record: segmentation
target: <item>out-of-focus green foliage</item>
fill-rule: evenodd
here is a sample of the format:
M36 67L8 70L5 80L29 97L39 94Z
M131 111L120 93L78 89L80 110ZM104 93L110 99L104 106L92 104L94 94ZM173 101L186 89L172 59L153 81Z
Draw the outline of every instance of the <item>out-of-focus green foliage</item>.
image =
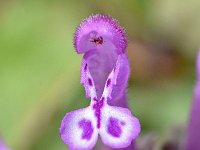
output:
M120 24L126 29L129 39L129 44L132 43L133 47L128 47L129 58L133 59L136 53L138 61L130 60L132 72L128 91L130 106L133 111L140 120L142 124L142 133L153 131L163 134L171 126L177 123L181 124L185 124L187 119L195 76L194 73L194 58L199 45L200 35L200 15L199 10L200 2L195 0L186 1L176 0L169 0L165 1L153 0L148 1L142 0L131 0L123 1L117 0L103 1L65 1L61 0L55 1L40 0L32 1L23 1L9 0L0 2L0 132L9 146L16 150L45 150L66 149L59 136L59 128L62 118L66 112L85 106L90 102L85 97L85 92L79 82L79 72L81 61L81 56L76 54L73 45L73 33L77 25L90 14L101 13L108 14L119 20ZM165 75L159 73L159 68L155 71L150 69L148 73L136 69L136 73L140 76L134 76L134 68L140 68L148 65L150 60L156 60L161 52L164 63L172 65L174 69L166 68L161 65L158 67L163 68ZM145 47L143 51L139 48L132 49L136 45L141 45L138 47ZM151 68L156 68L158 64L153 62ZM173 54L165 56L167 51ZM144 60L142 65L139 60ZM172 64L179 61L178 65ZM158 75L155 80L154 74ZM131 51L135 52L133 55Z

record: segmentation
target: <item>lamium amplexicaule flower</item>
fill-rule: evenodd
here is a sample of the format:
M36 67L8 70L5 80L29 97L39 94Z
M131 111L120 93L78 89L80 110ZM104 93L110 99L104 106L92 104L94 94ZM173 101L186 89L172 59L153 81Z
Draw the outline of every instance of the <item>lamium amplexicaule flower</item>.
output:
M139 134L141 129L139 121L136 117L134 117L128 108L126 90L128 80L130 71L128 60L126 53L127 41L125 31L116 20L109 16L97 14L89 17L80 24L74 34L74 46L78 54L83 54L81 69L81 84L85 85L86 97L91 99L90 104L88 107L73 111L66 114L63 119L61 124L60 131L61 138L65 144L69 147L70 150L89 150L93 149L97 142L99 136L103 144L109 149L122 149L126 148L130 150L135 150L138 148L134 146L134 141ZM198 71L198 80L196 85L193 105L186 142L186 150L200 150L200 52L198 58L198 63L197 67Z
M102 15L96 14L98 15L91 16L81 23L81 25L76 30L74 38L74 46L78 54L84 54L82 61L81 72L81 83L84 85L86 93L86 97L91 99L90 105L88 107L73 111L66 114L61 124L60 131L61 137L64 143L68 145L70 150L91 150L95 145L100 134L102 142L106 145L112 148L124 148L129 146L133 140L137 137L140 132L140 124L137 118L132 115L131 111L127 108L125 108L126 102L126 88L129 75L129 66L126 54L127 41L125 33L123 29L116 20L109 16ZM124 105L124 107L120 107L116 105Z

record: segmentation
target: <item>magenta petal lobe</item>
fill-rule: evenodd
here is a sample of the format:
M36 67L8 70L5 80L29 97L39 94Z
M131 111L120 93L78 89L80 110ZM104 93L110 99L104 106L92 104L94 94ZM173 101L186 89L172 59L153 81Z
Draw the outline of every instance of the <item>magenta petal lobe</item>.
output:
M112 106L106 105L103 110L102 113L102 125L99 132L100 135L103 143L108 146L114 148L124 148L130 145L133 140L139 135L140 129L140 124L137 118L134 117L129 110L125 108Z
M92 112L91 107L86 107L88 108L85 108L77 110L67 113L63 120L61 124L60 130L60 134L63 141L63 142L69 146L70 150L89 150L93 148L96 143L98 136L98 132L95 126L96 125L96 121Z

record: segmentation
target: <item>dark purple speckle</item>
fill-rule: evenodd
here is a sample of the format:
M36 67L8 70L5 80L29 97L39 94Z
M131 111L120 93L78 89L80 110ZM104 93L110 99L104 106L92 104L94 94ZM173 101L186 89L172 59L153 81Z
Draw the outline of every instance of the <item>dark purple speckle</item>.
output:
M85 72L87 69L87 64L85 64L84 69Z
M101 99L103 102L105 98L103 97Z
M106 84L107 88L110 84L111 82L111 79L108 79Z
M98 99L95 97L92 99L96 102L98 102Z
M118 138L119 137L121 136L121 132L122 132L121 128L119 124L120 123L118 119L111 117L109 119L107 130L108 133L114 137Z
M93 133L93 129L92 124L90 120L82 119L83 120L79 121L79 127L82 128L83 132L82 135L82 139L90 140Z
M89 77L88 79L88 83L91 87L93 85L92 82L92 81Z

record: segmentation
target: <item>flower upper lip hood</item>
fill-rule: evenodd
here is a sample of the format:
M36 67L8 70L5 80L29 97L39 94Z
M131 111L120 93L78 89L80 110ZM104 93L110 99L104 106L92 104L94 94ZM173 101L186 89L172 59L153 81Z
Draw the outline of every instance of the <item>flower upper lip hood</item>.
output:
M118 21L107 15L96 14L96 15L91 16L84 20L77 28L75 32L74 39L74 46L78 54L79 53L84 53L94 48L96 46L92 43L91 42L91 38L98 37L102 37L104 41L102 45L102 46L110 45L111 43L113 47L113 49L114 47L118 54L123 53L125 52L127 45L127 41L125 31L119 24Z
M85 20L78 26L74 35L74 46L78 54L79 52L84 54L82 62L81 77L81 83L85 86L86 92L86 97L91 97L87 93L87 82L85 82L83 77L85 65L89 68L92 78L93 78L98 98L102 95L105 83L110 73L114 68L118 68L117 79L115 86L113 88L112 99L119 99L124 94L128 79L130 70L128 60L126 54L125 55L127 44L126 35L124 30L119 24L116 20L111 17L106 15L97 14L89 17Z

